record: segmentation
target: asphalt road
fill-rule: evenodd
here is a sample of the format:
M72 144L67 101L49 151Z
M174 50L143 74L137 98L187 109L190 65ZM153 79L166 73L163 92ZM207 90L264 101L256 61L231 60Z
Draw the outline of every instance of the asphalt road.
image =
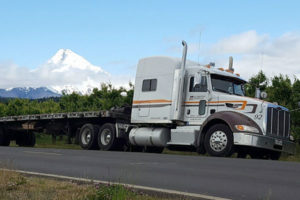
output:
M16 169L27 171L45 173L107 181L118 182L151 187L181 191L234 199L245 199L249 200L258 199L300 199L300 163L265 160L243 159L221 158L194 156L186 156L159 154L123 152L113 152L74 150L26 148L16 147L0 147L0 167L12 167Z

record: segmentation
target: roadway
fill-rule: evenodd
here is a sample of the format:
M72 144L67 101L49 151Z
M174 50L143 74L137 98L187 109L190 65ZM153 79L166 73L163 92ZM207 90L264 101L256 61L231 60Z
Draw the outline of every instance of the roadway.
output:
M0 147L0 167L12 167L19 170L60 175L98 180L117 182L187 192L233 199L243 199L247 200L260 199L300 199L300 163L265 160L225 158L220 158L197 156L190 156L159 154L124 152L115 152L93 151L79 150L11 147Z

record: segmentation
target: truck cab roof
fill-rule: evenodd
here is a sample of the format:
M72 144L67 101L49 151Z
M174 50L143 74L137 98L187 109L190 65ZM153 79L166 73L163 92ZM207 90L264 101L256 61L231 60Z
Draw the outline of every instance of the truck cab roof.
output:
M158 73L161 74L167 74L176 70L174 69L180 69L182 60L180 58L164 56L153 56L151 57L147 57L139 60L139 62L137 70L137 76L141 76L143 74L153 74L153 75ZM186 70L191 69L201 69L201 70L209 72L211 74L216 74L222 76L230 77L238 80L245 83L248 82L242 78L237 74L235 74L229 70L221 68L214 67L209 65L203 65L199 63L190 60L186 60Z

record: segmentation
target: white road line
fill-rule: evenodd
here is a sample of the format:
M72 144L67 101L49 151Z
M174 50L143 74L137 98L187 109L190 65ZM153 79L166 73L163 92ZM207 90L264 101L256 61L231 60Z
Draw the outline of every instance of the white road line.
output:
M173 190L156 188L152 187L143 186L128 184L116 182L112 182L97 180L82 178L58 175L45 173L32 172L28 171L17 170L13 170L2 168L0 168L0 170L8 171L12 171L24 174L39 176L55 178L68 180L84 182L91 183L91 182L96 183L103 184L118 185L122 185L130 188L147 191L163 193L172 195L187 196L187 197L203 199L210 200L232 200L230 199L213 196L205 195L201 194L184 192Z
M64 154L54 153L46 152L32 151L23 151L24 153L35 154L49 155L53 155L60 156Z

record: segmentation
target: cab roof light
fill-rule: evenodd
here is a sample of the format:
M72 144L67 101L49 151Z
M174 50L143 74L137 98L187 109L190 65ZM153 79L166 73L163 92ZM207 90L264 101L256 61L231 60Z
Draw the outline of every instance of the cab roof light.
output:
M240 77L240 74L238 73L235 74L239 77Z
M224 71L224 68L218 68L219 70Z
M229 69L227 69L224 71L231 73L233 73L233 71Z

